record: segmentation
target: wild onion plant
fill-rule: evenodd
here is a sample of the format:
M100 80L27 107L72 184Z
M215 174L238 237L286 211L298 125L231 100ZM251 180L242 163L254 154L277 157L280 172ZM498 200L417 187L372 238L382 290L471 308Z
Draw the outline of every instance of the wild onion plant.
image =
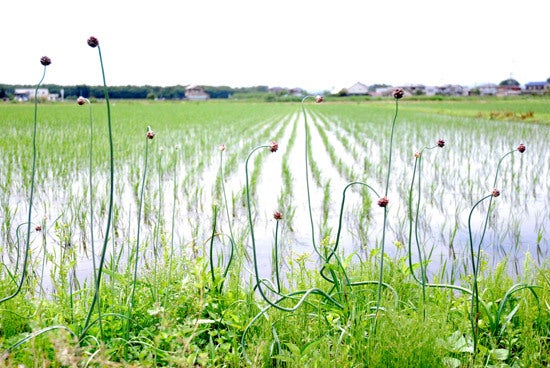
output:
M32 220L33 201L34 195L35 183L37 148L36 142L37 134L38 98L38 90L45 77L47 66L51 64L51 58L44 56L39 60L43 66L43 75L35 89L34 96L34 119L32 145L32 163L30 183L30 188L28 214L28 221L24 224L27 228L26 232L25 243L22 265L20 270L21 274L15 291L9 295L0 299L0 304L16 297L21 291L27 275L27 267L30 256L30 243ZM0 359L4 360L10 352L16 349L21 345L39 336L51 331L64 330L68 332L76 338L76 334L67 327L60 325L53 325L34 332L10 345L2 354ZM38 232L43 230L41 225L36 225L34 229ZM16 264L16 270L18 269L19 259ZM19 248L19 241L16 242ZM18 250L18 259L19 257L19 249Z
M305 169L306 189L308 208L309 217L311 229L312 246L313 246L316 253L322 258L324 258L320 251L317 243L315 237L315 232L316 232L313 219L313 215L311 197L309 174L310 165L309 164L310 148L309 139L309 128L307 120L307 116L304 103L308 98L312 98L314 96L305 96L302 100L301 106L304 118L305 140ZM323 96L315 96L315 103L321 103L323 100Z
M277 224L275 235L274 263L276 282L276 287L270 282L259 278L258 262L250 202L248 170L248 162L251 156L256 150L267 147L274 153L279 146L273 141L269 146L259 146L253 149L248 156L245 165L247 202L250 233L252 245L255 282L255 287L259 292L263 300L268 303L267 307L260 311L249 323L242 337L242 347L245 352L245 336L250 327L272 307L285 312L294 312L305 302L310 295L319 295L323 300L328 302L340 310L346 307L335 299L334 295L343 296L347 301L346 288L356 286L373 284L377 285L377 298L374 316L374 331L376 327L377 314L381 310L382 288L387 288L393 292L397 304L398 296L394 289L383 281L384 257L384 248L387 214L387 206L389 202L387 198L391 168L391 152L388 164L385 193L382 197L368 184L360 182L353 182L347 185L344 189L336 238L334 246L330 250L325 246L322 251L316 241L309 178L311 148L309 140L309 130L304 102L311 96L306 96L302 101L302 109L305 126L305 169L307 201L311 230L312 245L324 264L320 272L324 279L333 284L334 296L318 288L282 293L278 270L279 265L277 245L278 231L278 222L283 216L278 210L274 214ZM352 282L347 275L345 268L337 253L342 227L343 214L347 190L355 185L362 185L373 191L375 195L379 197L378 205L384 209L384 218L382 234L379 276L378 281L366 281ZM403 89L398 89L393 92L396 103L395 115L393 121L390 142L390 153L392 150L394 128L397 117L398 105L398 100L403 97ZM285 307L281 305L285 300L296 300L297 295L301 296L293 306ZM271 301L263 287L280 298L275 301ZM337 261L336 268L330 264L333 258ZM323 101L322 97L318 96L314 99L319 103ZM273 331L275 337L277 332Z
M109 201L107 209L107 220L104 235L104 239L100 257L97 267L97 273L95 281L95 288L92 301L83 327L82 338L90 326L91 319L95 306L99 299L100 295L101 282L105 260L107 253L107 247L109 243L109 236L111 228L111 224L113 215L114 189L114 154L112 129L110 103L103 62L101 50L98 39L94 36L88 37L87 44L93 48L97 47L103 82L104 92L107 109L108 134L110 158L109 162L110 166L110 174L109 178L110 182L109 197Z
M280 282L277 278L277 286L273 286L271 283L264 279L260 279L259 274L257 247L254 232L254 227L251 202L250 196L249 173L248 164L252 154L261 149L268 148L272 152L278 151L278 143L273 141L268 145L264 145L258 146L251 150L245 162L246 190L246 195L250 236L252 248L254 272L255 286L262 298L268 305L257 314L248 324L243 333L241 340L241 345L246 358L246 348L245 340L247 332L253 324L271 308L286 312L292 312L297 310L304 303L305 303L310 295L317 295L337 308L342 309L342 305L334 298L319 288L314 288L286 293L280 292ZM286 300L297 301L290 307L286 307L282 305ZM268 295L267 291L277 296L278 300L272 301ZM280 220L283 215L275 211L274 216L276 220ZM268 290L264 290L265 286Z
M1 298L0 300L0 304L13 298L21 292L26 276L30 254L30 250L32 218L33 203L35 186L35 179L37 155L37 147L36 143L37 133L38 100L38 90L44 79L45 78L47 66L51 64L51 58L44 56L39 60L43 67L43 71L42 76L35 89L34 96L34 119L32 145L32 165L30 183L29 203L28 210L28 216L26 224L26 234L24 251L20 277L16 285L16 289L10 294ZM19 241L18 243L18 256L19 254ZM17 262L16 267L18 267L19 262Z
M225 263L224 269L219 280L216 277L215 273L216 268L214 264L214 240L217 235L221 237L225 234L216 232L216 227L218 212L218 205L213 205L213 226L212 224L213 231L210 240L210 248L209 252L210 260L210 269L213 285L221 293L226 278L233 260L235 248L235 242L233 232L232 220L226 193L225 184L225 180L223 158L226 148L225 144L219 145L220 157L220 164L218 174L218 179L220 184L227 221L229 232L227 236L230 244L228 260Z
M481 257L481 249L489 221L493 199L500 196L500 191L496 187L501 164L505 157L516 152L524 153L525 145L521 144L515 149L502 156L497 163L492 192L476 202L471 209L468 218L468 226L470 253L472 272L472 284L471 289L453 284L428 283L426 268L428 260L422 258L423 252L418 234L418 227L420 210L422 162L423 152L438 147L445 147L445 142L440 139L433 147L426 147L420 151L415 152L415 162L411 184L409 191L409 231L408 250L409 270L414 280L422 286L423 319L426 320L426 288L429 287L453 289L462 292L470 297L470 311L469 315L472 338L472 361L475 362L479 347L479 328L483 313L488 322L490 333L498 340L506 328L506 321L512 320L520 305L515 306L503 324L502 319L506 305L511 301L512 294L524 290L530 290L537 302L540 315L540 306L536 290L537 286L525 283L515 284L507 290L496 311L491 307L492 303L485 302L480 295L479 288L479 276ZM473 216L475 209L488 199L487 210L481 228L481 234L476 246L474 241ZM420 269L420 278L415 274L412 259L413 251L411 246L414 242L418 255L418 262ZM415 181L417 182L417 196L416 205L413 207L413 192Z
M89 99L80 96L77 100L77 104L80 106L87 104L89 105L89 131L90 135L89 152L89 183L88 181L89 189L89 204L90 222L89 224L90 234L91 254L93 271L93 281L95 286L97 279L97 272L96 255L95 242L94 219L94 201L93 162L93 143L94 145L93 137L94 133L93 118L93 111L91 103ZM101 336L103 336L103 328L101 310L101 301L99 298L97 302L98 321L99 329L100 327Z
M389 184L392 165L393 140L395 125L398 114L398 102L404 95L404 90L400 88L393 90L393 95L395 102L395 112L391 128L389 154L384 194L383 196L379 196L377 192L370 185L360 182L354 182L348 185L344 190L337 237L335 245L328 255L322 255L317 249L316 251L323 260L326 266L328 265L332 257L335 257L348 285L354 285L349 281L344 268L336 253L342 226L343 206L344 208L346 190L352 185L356 184L360 184L370 189L379 197L378 206L382 208L384 212L383 217L381 241L380 242L380 255L379 276L377 284L377 297L373 327L376 328L376 317L381 307L382 291L383 287L390 287L384 281L385 242L387 223L387 212ZM309 182L308 178L309 134L307 123L307 115L305 111L304 102L309 97L305 97L302 101L302 107L306 128L305 134L306 138L305 144L306 146L306 188L308 196L308 203L312 233L312 241L316 250L313 219L311 206ZM321 271L321 273L327 280L333 282L335 287L340 291L335 274L330 278L324 275L325 265ZM317 97L315 102L322 102L322 97ZM368 284L372 281L358 282L358 284ZM329 267L330 272L335 272Z
M426 290L427 276L426 272L427 264L423 260L423 253L419 239L418 232L418 227L420 212L421 183L422 163L423 152L426 150L431 150L437 147L443 148L445 144L444 140L440 139L435 146L425 147L421 150L414 153L415 159L415 163L412 176L411 184L408 195L409 215L409 226L408 249L409 269L414 279L422 285L422 296L423 312L424 320L426 317L426 312L425 308L426 300ZM418 262L420 269L420 281L413 270L412 255L413 232L418 255ZM413 217L413 188L418 172L417 199L415 211Z
M133 268L131 288L128 304L128 309L125 327L125 336L126 340L129 340L130 325L132 322L132 317L135 299L135 294L138 277L138 271L140 255L140 240L142 220L142 212L144 201L145 186L147 175L149 151L149 141L155 137L155 133L148 125L145 138L145 149L142 178L140 187L139 202L137 218L137 232L136 245L132 252L133 253L130 258L133 258Z
M472 284L472 293L470 313L470 320L472 328L474 359L478 349L479 331L480 309L481 298L479 294L479 277L481 254L481 249L489 221L493 199L500 196L500 190L496 188L501 164L504 158L516 152L523 153L526 149L525 144L521 144L515 149L510 151L502 156L497 163L493 185L493 189L491 193L478 200L473 206L468 217L468 225L470 252L472 267L472 273L473 277ZM476 246L474 242L472 225L472 221L474 210L486 200L488 200L487 209L483 222L480 236ZM537 297L533 285L514 285L506 294L499 312L501 312L503 307L508 299L508 295L520 290L527 288ZM488 318L490 318L490 313L488 313ZM500 314L497 319L500 320Z

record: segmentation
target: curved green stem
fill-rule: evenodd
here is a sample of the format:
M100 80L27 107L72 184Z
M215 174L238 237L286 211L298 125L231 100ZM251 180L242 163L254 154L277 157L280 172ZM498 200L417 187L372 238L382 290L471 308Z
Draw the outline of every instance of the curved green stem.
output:
M246 336L251 326L262 316L270 309L273 308L279 309L279 310L291 312L297 310L304 302L307 303L307 297L312 294L317 294L322 296L326 298L341 310L344 307L341 305L332 298L319 289L314 288L303 291L297 291L283 296L274 302L267 300L268 304L270 304L260 311L248 324L245 328L241 337L241 346L245 360L247 360L250 364L250 361L246 353L246 346L245 342ZM291 298L298 295L302 295L295 306L291 308L285 308L278 305L280 303L289 298ZM258 289L262 292L260 286Z
M36 87L34 95L34 123L33 128L32 151L32 164L30 186L29 203L27 225L27 233L25 247L25 251L23 259L22 270L21 276L16 289L13 293L1 299L0 300L0 304L17 296L20 292L26 276L28 260L29 258L30 242L30 238L32 218L33 201L35 182L36 163L37 151L36 146L37 128L38 94L38 90L45 77L46 71L46 65L44 65L42 77Z
M76 339L79 338L72 330L65 326L61 325L53 325L55 326L50 326L39 330L32 333L28 335L24 338L18 341L6 349L6 351L0 356L0 360L1 359L15 349L25 343L33 339L50 331L57 330L64 330Z
M334 255L340 268L345 278L347 285L355 285L349 279L345 270L339 258L336 253L340 242L340 239L343 226L343 214L345 206L346 194L348 189L355 185L362 185L366 187L372 191L377 197L379 196L375 189L369 185L363 182L356 181L347 184L343 191L338 224L337 233L334 246L325 261L325 264L320 271L321 276L326 280L334 284L339 289L337 285L337 280L332 274L333 278L332 279L323 273L325 272L326 266Z
M256 283L258 286L258 290L262 298L271 306L283 311L294 311L299 308L306 298L311 294L315 294L320 295L334 304L339 308L343 308L339 303L330 296L321 290L316 288L313 288L306 291L299 291L282 296L282 298L276 302L271 301L267 296L261 286L262 283L259 277L258 261L256 245L254 231L254 227L251 206L249 184L249 175L248 164L251 157L254 152L262 148L271 147L266 145L258 146L251 150L245 162L245 182L248 216L253 256L253 260ZM302 297L294 307L289 308L278 305L281 301L287 299L292 295L304 294Z
M213 245L216 234L216 228L217 220L218 208L215 204L213 207L212 232L212 234L210 238L209 257L210 268L213 287L215 287L216 280L215 275L215 268L213 256Z
M278 234L279 222L277 219L276 224L275 233L274 254L274 264L276 280L277 288L277 293L281 293L281 284L279 274L279 266L278 245Z
M392 124L390 136L390 141L389 154L387 172L386 178L385 193L384 195L386 196L388 195L389 185L390 176L392 163L393 143L394 132L396 120L398 115L398 99L395 99L395 112Z
M479 250L480 252L481 240L478 247L478 254L475 254L473 247L473 233L471 227L472 214L473 214L475 208L479 205L485 200L492 197L492 195L487 195L478 201L472 208L469 215L468 220L469 239L470 239L471 256L473 275L472 295L470 313L471 324L473 336L474 354L475 354L477 346L478 338L477 321L479 317L479 300L478 281L479 263L480 257Z
M421 284L422 288L423 315L424 321L426 318L426 312L425 308L426 298L426 278L418 236L418 217L420 205L421 185L421 157L417 157L415 161L411 183L409 191L409 228L408 251L409 270L415 281ZM412 257L412 241L413 225L412 202L412 194L417 168L417 166L419 175L418 182L418 198L417 202L414 228L415 238L415 242L417 247L420 269L422 281L419 280L413 270Z
M413 174L409 191L409 229L408 252L409 271L415 280L422 285L423 314L423 318L426 319L426 312L425 308L426 298L427 274L426 267L424 263L418 235L418 228L421 197L421 190L422 186L421 182L422 158L422 154L425 149L430 150L438 146L437 145L430 147L424 147L416 158L413 170ZM414 236L417 249L422 281L419 280L413 270L412 259L412 240L413 226L412 201L413 197L412 195L416 174L418 171L418 183L417 194L418 198L416 206L416 210L414 224Z
M478 201L472 208L469 215L468 220L469 241L470 245L473 277L471 310L470 311L472 334L473 332L474 354L476 353L478 336L477 321L479 317L479 296L478 279L479 267L481 256L481 248L486 232L489 221L491 207L494 196L493 194L489 194ZM473 232L471 224L473 211L479 204L489 198L488 209L486 213L480 238L477 247L477 252L474 252ZM493 188L496 188L496 185L501 164L504 158L516 151L517 150L512 150L503 155L499 160L495 172L495 178L493 184Z

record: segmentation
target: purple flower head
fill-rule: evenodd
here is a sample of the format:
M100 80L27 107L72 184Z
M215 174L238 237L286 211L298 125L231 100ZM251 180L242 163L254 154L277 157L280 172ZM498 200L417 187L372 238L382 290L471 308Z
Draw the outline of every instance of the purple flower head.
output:
M395 99L400 99L404 96L404 92L403 88L397 88L393 90L392 95Z
M148 128L147 134L147 138L152 140L154 138L155 134L155 132L149 129Z
M387 197L383 197L378 200L378 206L382 207L386 207L388 205L389 201Z
M86 99L83 97L81 96L77 98L77 104L80 105L84 105L86 103Z
M47 56L43 56L42 58L41 56L40 62L43 66L47 66L51 64L51 59Z
M324 100L323 96L319 95L318 94L315 98L315 102L318 103L324 102L322 101Z
M517 148L517 150L521 153L525 152L526 148L524 144L522 142Z
M280 220L284 217L283 216L281 212L276 210L273 214L273 218L276 220Z
M274 141L272 141L271 143L270 141L269 147L271 152L276 152L278 149L278 143Z
M97 38L93 36L92 36L88 38L87 43L90 47L94 48L98 46L99 44L99 42Z
M437 143L438 146L442 148L445 146L445 141L443 139L439 139Z
M499 190L495 188L494 190L493 188L492 195L494 197L498 197L500 195L500 191Z

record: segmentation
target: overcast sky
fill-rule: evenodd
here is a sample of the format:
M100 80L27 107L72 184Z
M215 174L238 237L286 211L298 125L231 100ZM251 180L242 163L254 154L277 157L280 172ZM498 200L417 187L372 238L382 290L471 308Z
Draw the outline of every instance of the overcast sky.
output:
M92 34L100 40L108 85L226 85L234 87L261 85L304 88L311 91L348 87L358 81L365 84L384 83L394 85L417 83L435 85L451 83L471 86L488 82L497 83L511 76L521 83L546 80L550 75L550 27L549 23L550 1L546 0L389 0L306 0L172 0L106 0L86 1L62 0L3 0L0 6L0 84L36 84L41 76L40 56L47 55L53 60L47 71L45 83L98 85L102 83L97 52L85 43Z

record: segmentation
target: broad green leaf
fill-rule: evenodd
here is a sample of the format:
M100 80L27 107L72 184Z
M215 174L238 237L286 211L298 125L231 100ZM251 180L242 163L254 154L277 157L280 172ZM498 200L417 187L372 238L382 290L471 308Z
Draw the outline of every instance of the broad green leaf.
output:
M443 363L444 367L449 368L459 368L461 364L460 360L456 358L450 357L444 357L443 359Z
M491 351L491 356L495 359L502 361L508 359L509 355L509 350L507 349L495 349Z

